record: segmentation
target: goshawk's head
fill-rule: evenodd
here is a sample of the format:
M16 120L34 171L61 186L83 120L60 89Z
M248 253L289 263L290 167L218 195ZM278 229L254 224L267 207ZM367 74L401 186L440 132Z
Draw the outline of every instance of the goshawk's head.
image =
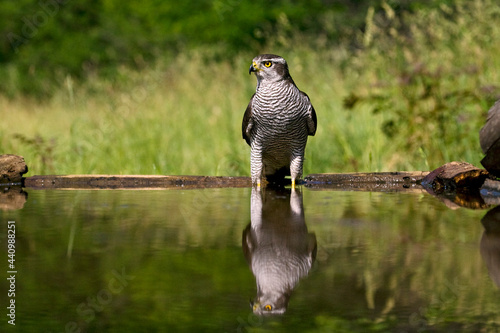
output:
M263 54L254 58L251 65L249 71L249 75L253 72L255 73L259 83L263 80L271 82L276 82L284 79L287 80L291 80L287 64L284 58L277 55L271 54Z

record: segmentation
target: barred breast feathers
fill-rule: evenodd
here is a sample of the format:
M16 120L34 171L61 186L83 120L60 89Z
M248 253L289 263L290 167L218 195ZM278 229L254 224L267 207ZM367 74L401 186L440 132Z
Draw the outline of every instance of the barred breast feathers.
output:
M261 115L265 116L271 114L278 117L280 113L288 115L297 115L301 116L306 113L307 109L310 104L308 97L299 90L295 85L285 81L286 82L275 83L271 85L261 86L256 92L252 100L252 106L255 110L254 116L258 117Z

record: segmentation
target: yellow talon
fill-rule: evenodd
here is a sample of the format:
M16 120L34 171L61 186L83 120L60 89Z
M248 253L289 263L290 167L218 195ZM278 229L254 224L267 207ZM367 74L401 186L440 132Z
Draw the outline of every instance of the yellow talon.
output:
M295 179L292 179L291 181L291 185L292 189L295 189Z
M261 187L261 184L259 180L257 183L257 187Z

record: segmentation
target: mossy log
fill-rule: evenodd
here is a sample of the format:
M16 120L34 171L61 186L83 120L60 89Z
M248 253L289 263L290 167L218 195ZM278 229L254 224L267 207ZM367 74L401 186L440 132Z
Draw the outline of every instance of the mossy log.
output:
M28 168L22 156L15 155L9 154L0 155L0 184L19 185L21 184L23 179L22 175L28 172Z
M463 162L450 162L430 172L422 181L422 185L427 188L431 188L436 194L446 190L450 191L467 188L472 189L479 189L483 184L489 174L486 170L478 168L471 164Z
M439 198L449 207L453 209L460 207L465 207L473 209L483 209L489 207L489 204L480 193L481 188L489 176L489 174L486 170L478 168L468 163L460 162L450 162L430 172L422 181L422 186L431 194Z
M27 177L24 181L25 187L36 189L131 189L186 188L203 188L226 187L247 187L251 186L251 181L250 177L230 177L208 176L172 176L150 175L65 175L63 176L53 175Z
M404 172L389 172L367 173L339 173L313 174L306 176L304 180L306 187L316 189L330 189L347 190L370 191L423 191L419 184L421 181L429 172L420 171Z
M485 157L481 160L481 163L488 172L493 175L497 177L500 177L500 140L498 140L490 147L486 153Z
M136 175L68 175L62 176L48 175L27 177L24 181L25 187L36 189L121 189L176 188L205 188L228 187L251 187L251 177L192 176L158 176ZM418 183L427 173L423 172L393 172L389 173L364 173L342 174L316 174L307 176L303 183L306 187L332 189L381 191L402 190L416 187Z

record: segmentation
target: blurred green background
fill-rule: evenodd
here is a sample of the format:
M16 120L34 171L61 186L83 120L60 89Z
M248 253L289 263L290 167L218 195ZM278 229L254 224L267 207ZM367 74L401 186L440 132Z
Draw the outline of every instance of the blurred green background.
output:
M260 53L277 53L288 59L291 73L300 89L308 93L318 114L318 132L308 143L304 173L370 171L427 170L453 160L465 161L478 165L482 157L477 136L489 108L499 96L500 10L496 2L487 0L467 1L263 1L231 0L184 2L146 0L141 2L109 0L105 1L22 0L0 2L0 30L4 37L0 46L0 104L0 152L24 155L30 170L30 174L74 174L79 173L249 175L249 148L241 138L241 118L255 86L255 78L247 76L251 58Z

